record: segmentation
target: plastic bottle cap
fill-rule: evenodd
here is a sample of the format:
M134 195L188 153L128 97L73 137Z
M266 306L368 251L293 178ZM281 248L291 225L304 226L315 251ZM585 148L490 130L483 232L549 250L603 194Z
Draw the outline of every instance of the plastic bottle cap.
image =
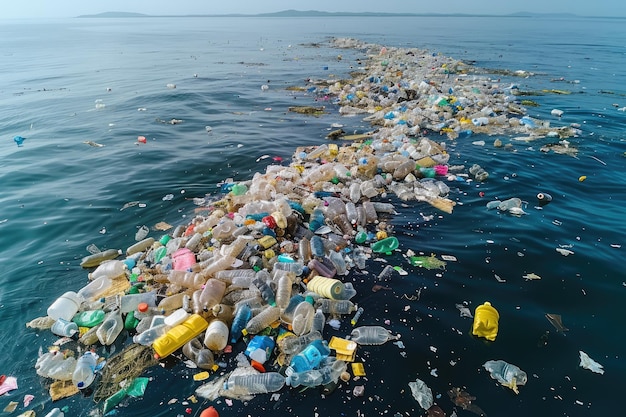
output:
M256 369L258 371L262 373L265 373L266 371L262 363L252 360L250 362L252 367Z
M143 313L148 311L149 306L148 305L147 303L143 302L142 302L138 304L138 311Z

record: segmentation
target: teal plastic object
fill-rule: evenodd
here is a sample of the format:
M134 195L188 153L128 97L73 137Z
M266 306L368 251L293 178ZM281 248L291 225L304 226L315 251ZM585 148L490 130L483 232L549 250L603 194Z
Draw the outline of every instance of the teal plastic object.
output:
M390 237L383 239L372 244L371 248L373 252L380 253L390 254L399 247L399 240L395 237Z

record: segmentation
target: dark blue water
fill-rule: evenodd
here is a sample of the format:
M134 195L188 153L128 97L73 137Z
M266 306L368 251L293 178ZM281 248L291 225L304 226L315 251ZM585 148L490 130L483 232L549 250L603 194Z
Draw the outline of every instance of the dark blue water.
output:
M534 77L507 79L527 90L559 89L572 94L546 94L529 97L541 105L528 112L557 126L580 123L582 135L567 140L579 150L576 157L539 151L550 139L526 143L498 135L510 148L497 150L490 145L496 137L478 136L453 142L435 133L431 139L446 142L453 165L480 164L491 173L486 183L451 183L451 198L458 203L451 216L419 202L398 208L401 213L391 221L404 251L454 255L444 271L414 268L398 252L385 260L410 272L390 283L392 290L372 293L373 275L383 269L385 263L372 261L369 276L350 276L359 292L354 300L366 308L362 324L383 324L402 334L404 350L392 344L358 349L359 360L366 364L367 378L341 385L331 396L321 397L318 390L283 390L277 403L262 395L247 403L215 403L222 415L420 415L420 409L407 386L418 377L431 387L441 408L449 415L454 409L445 391L455 386L467 390L488 415L598 415L619 413L624 361L625 276L623 270L625 195L623 191L626 113L617 109L626 106L626 33L622 19L437 18L246 19L156 18L152 19L83 19L0 23L0 124L1 128L0 261L3 271L0 280L1 341L0 374L16 376L20 388L0 398L0 408L29 394L36 396L30 408L43 415L53 407L48 395L48 382L35 374L36 355L56 340L53 334L26 329L24 323L41 315L60 293L84 286L87 272L78 266L90 243L102 249L129 247L138 227L164 221L177 226L193 217L193 198L218 193L217 183L227 178L245 181L272 161L256 159L265 153L288 160L297 146L321 144L333 123L342 123L349 132L370 129L359 117L341 117L331 102L317 103L311 95L285 90L310 78L346 79L364 52L329 48L328 37L353 37L382 45L425 48L488 68L531 71ZM196 371L178 363L169 369L151 368L144 375L153 377L144 398L127 401L117 415L185 415L183 403L199 385L190 378ZM489 300L500 312L500 332L495 343L486 344L469 336L471 319L461 318L454 304L466 301L472 308ZM490 359L503 359L525 370L530 379L517 396L488 377L481 364ZM485 210L487 200L520 197L528 214L520 218ZM68 415L96 415L100 407L88 396L78 395L53 404L69 407ZM326 105L330 113L316 119L287 112L289 105ZM580 349L605 366L605 375L594 374L577 366ZM559 335L543 315L561 314L569 332ZM551 193L554 202L537 210L535 196L539 191ZM365 384L365 397L352 397L352 387ZM555 250L563 245L575 253L565 258ZM538 348L539 337L549 330L548 345ZM23 148L15 146L14 135L26 136ZM543 279L526 282L522 275L536 273ZM565 111L560 120L549 113L554 107ZM402 294L414 295L421 289L419 300L409 301ZM347 335L350 327L346 321L337 334ZM206 403L189 405L196 414ZM487 146L472 145L471 141L484 139ZM121 211L126 202L142 203ZM137 144L139 134L147 138L147 144ZM160 123L173 119L183 120L181 124ZM106 145L96 149L84 140ZM471 415L458 407L457 415Z

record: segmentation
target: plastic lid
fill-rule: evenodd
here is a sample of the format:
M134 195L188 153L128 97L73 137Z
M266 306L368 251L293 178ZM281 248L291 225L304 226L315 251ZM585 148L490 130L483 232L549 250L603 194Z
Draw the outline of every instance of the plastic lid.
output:
M138 311L143 313L148 311L149 306L148 305L147 303L143 302L142 302L138 304Z

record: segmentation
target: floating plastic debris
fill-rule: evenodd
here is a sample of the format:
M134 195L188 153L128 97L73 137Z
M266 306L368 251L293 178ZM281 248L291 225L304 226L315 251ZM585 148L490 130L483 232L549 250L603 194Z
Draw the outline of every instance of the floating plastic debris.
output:
M583 368L599 374L604 374L604 370L602 365L592 359L583 351L579 351L580 359L579 366Z
M542 277L534 273L530 273L522 276L525 280L540 280L541 278Z
M562 333L568 331L569 329L564 326L562 322L562 318L561 315L549 313L548 312L545 316L550 323L554 326L557 331Z
M416 379L416 380L408 384L411 390L412 395L418 402L423 409L428 410L433 404L433 396L432 391L421 379Z
M511 389L517 394L519 394L518 386L525 385L527 381L527 377L526 373L516 366L508 363L502 360L491 360L486 362L483 366L490 374L491 378L495 379L503 385Z

